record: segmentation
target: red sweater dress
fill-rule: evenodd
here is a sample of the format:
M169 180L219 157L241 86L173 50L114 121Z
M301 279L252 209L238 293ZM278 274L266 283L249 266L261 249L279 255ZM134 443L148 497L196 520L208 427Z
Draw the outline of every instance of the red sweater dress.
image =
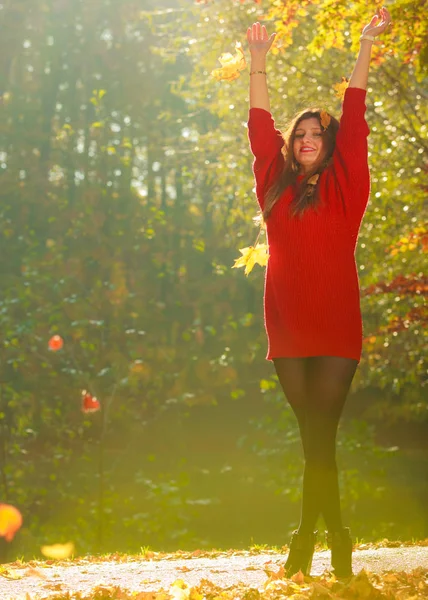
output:
M358 275L355 259L356 242L370 192L367 139L369 129L365 119L365 90L348 87L345 93L332 163L319 175L320 201L317 212L312 208L306 210L302 217L291 217L288 210L293 197L293 187L289 186L278 200L266 222L269 257L265 275L264 304L264 316L268 342L267 360L280 357L336 356L360 360L363 337ZM281 169L284 159L281 149L284 142L269 111L259 108L250 108L248 123L248 134L251 150L255 158L253 165L258 203L263 210L264 191Z

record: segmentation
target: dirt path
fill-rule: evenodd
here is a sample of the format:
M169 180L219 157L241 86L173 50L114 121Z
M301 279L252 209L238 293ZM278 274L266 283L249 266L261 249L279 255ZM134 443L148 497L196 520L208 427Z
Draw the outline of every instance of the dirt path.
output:
M239 551L239 552L217 553L213 558L177 558L177 554L164 557L159 560L155 558L147 559L140 557L122 557L118 560L83 559L53 564L32 561L32 563L3 565L3 575L0 579L0 600L25 600L27 592L32 600L46 599L61 594L80 592L87 596L95 586L118 586L130 592L156 592L162 589L167 590L174 581L181 579L191 586L198 585L202 579L206 579L224 588L243 582L249 587L261 589L268 578L265 568L275 572L284 562L287 555L273 552L257 554ZM411 546L411 547L354 550L353 561L354 575L363 569L375 573L381 573L385 571L408 572L420 567L428 570L428 547ZM313 576L321 575L330 565L330 551L315 552L311 574Z

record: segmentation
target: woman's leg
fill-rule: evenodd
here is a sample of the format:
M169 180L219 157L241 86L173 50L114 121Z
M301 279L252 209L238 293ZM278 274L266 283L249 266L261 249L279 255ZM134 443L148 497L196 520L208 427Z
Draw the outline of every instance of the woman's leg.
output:
M336 435L343 408L358 364L356 360L339 357L319 356L310 358L308 366L308 401L305 424L306 444L306 463L313 479L317 484L317 493L320 497L321 509L327 529L332 532L340 531L342 527L338 474L336 460Z
M303 447L305 417L307 390L307 358L288 358L274 358L273 361L278 378L284 394L296 417L300 431Z
M340 530L341 526L340 500L335 452L337 427L358 362L354 360L337 357L322 357L296 358L283 358L274 360L276 371L284 392L297 418L301 434L305 460L301 520L298 532L293 532L288 559L284 567L288 576L300 569L309 575L315 541L314 530L321 511L330 532L335 532L330 542L333 571L339 577L352 575L352 543L349 535Z
M307 430L306 432L307 410L309 395L308 381L309 383L308 358L279 358L273 360L278 377L287 400L295 413L299 426L305 460L305 465L303 477L303 486L300 523L298 533L308 534L314 531L318 518L321 512L320 495L320 486L322 482L320 478L319 469L307 461L306 444Z

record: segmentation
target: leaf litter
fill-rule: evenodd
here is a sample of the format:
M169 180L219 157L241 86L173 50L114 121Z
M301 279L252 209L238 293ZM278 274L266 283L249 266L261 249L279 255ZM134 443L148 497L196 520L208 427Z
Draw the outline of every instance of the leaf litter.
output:
M260 546L247 551L206 551L198 550L191 552L178 551L170 554L146 550L141 555L133 556L116 553L111 555L63 560L33 561L26 563L19 561L0 567L0 575L10 581L11 585L17 580L32 576L37 578L44 590L38 589L36 593L26 591L18 595L5 595L0 591L1 600L279 600L285 598L293 600L334 600L339 599L360 600L420 600L428 598L428 564L409 571L387 571L376 573L362 568L359 573L345 580L338 580L328 569L320 576L305 576L300 572L289 578L284 577L284 567L267 560L262 568L267 578L259 587L241 581L237 584L224 587L204 577L194 586L179 578L169 585L161 587L155 591L137 591L130 589L142 583L130 570L127 588L119 585L95 585L88 592L62 590L63 584L51 580L49 584L42 571L53 565L80 566L82 574L88 564L96 565L100 562L112 563L109 571L114 572L114 563L118 564L149 561L175 560L207 557L212 558L268 554L269 550ZM415 543L382 541L375 544L355 544L356 549L393 548L415 546ZM187 573L193 570L191 565L177 568L182 572ZM417 546L428 546L428 540L423 540ZM258 570L252 566L248 566L245 571ZM72 587L73 581L67 577L67 583ZM278 550L269 552L278 556ZM403 566L407 562L403 554ZM16 569L20 569L21 573L17 574Z

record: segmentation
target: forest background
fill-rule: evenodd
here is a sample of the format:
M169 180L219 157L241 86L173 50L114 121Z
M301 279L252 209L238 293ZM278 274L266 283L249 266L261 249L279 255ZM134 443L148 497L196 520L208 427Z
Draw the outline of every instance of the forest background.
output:
M247 60L246 29L258 19L278 35L267 62L272 112L279 129L303 106L321 104L338 117L342 106L332 87L352 72L361 30L381 3L328 1L178 0L3 0L0 6L1 125L0 309L0 500L17 506L25 523L2 558L40 556L40 545L73 540L78 553L183 549L283 544L299 519L299 498L303 463L297 427L266 354L262 301L264 271L257 265L248 277L232 266L240 248L250 246L258 232L252 219L257 211L246 126L248 115L248 68L234 81L217 81L212 75L220 56L241 41ZM365 336L363 354L339 433L338 457L345 519L358 539L420 539L428 536L428 412L426 380L427 280L422 270L427 249L426 174L426 28L422 2L400 0L388 5L394 25L374 48L367 98L372 189L357 248ZM102 410L90 414L81 411L83 389L99 399ZM52 335L61 335L65 346L55 353L47 348Z

